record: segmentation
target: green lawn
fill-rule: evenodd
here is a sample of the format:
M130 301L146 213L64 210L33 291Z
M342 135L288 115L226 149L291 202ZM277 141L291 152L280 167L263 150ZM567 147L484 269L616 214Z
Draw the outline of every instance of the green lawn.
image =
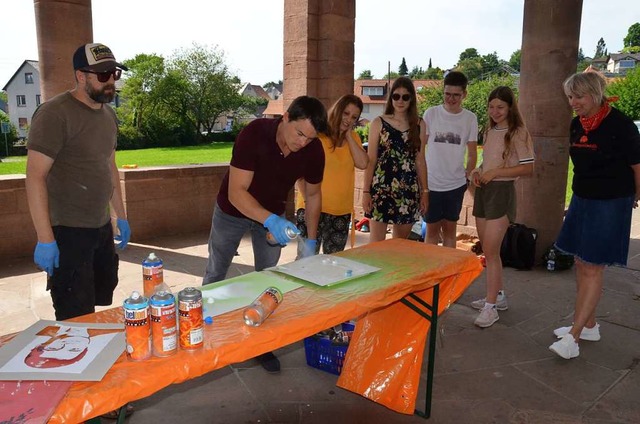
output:
M231 142L218 142L207 145L198 146L155 148L135 150L125 150L116 152L116 162L119 168L125 165L135 165L142 167L169 165L180 165L214 163L227 163L230 161L233 143ZM0 164L0 175L15 174L25 174L26 166L26 156L14 156L2 160Z

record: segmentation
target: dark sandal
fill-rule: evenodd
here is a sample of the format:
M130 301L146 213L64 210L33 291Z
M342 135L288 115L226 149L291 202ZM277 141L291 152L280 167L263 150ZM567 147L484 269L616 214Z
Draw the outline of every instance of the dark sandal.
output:
M102 418L116 420L119 418L120 410L123 408L120 408L113 410L100 416ZM132 415L135 410L132 404L129 403L124 406L126 408L125 411L125 417L130 417L128 416Z

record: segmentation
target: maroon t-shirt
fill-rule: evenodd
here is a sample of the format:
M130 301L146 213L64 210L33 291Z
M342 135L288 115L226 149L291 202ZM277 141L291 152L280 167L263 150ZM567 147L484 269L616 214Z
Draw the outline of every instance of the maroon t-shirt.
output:
M281 123L281 119L257 119L248 124L239 134L234 145L230 164L237 168L254 172L253 178L248 191L264 208L275 214L280 215L284 213L288 194L297 179L302 178L312 184L321 183L324 169L324 152L320 141L316 138L303 148L284 157L276 141L277 126ZM245 217L229 202L229 171L224 178L217 198L217 202L222 211L230 215L238 217Z

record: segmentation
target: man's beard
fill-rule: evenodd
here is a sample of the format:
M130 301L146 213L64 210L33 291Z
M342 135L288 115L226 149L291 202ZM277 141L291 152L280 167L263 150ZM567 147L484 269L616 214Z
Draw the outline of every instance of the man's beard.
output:
M96 90L88 84L86 87L86 92L89 97L93 100L98 103L110 103L114 99L115 95L115 85L110 84L105 86L100 90ZM107 94L104 90L111 89L111 93Z

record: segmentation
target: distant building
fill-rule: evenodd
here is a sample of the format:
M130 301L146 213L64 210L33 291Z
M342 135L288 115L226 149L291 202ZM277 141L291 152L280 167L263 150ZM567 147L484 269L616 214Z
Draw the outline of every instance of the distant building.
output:
M8 113L11 123L17 128L18 137L23 138L27 136L29 126L31 122L31 117L41 102L39 72L38 61L30 60L25 60L5 85L2 90L7 92L8 106Z
M608 56L606 64L606 70L611 73L620 74L625 74L629 70L635 68L640 60L640 53L631 54L629 53L613 53Z

